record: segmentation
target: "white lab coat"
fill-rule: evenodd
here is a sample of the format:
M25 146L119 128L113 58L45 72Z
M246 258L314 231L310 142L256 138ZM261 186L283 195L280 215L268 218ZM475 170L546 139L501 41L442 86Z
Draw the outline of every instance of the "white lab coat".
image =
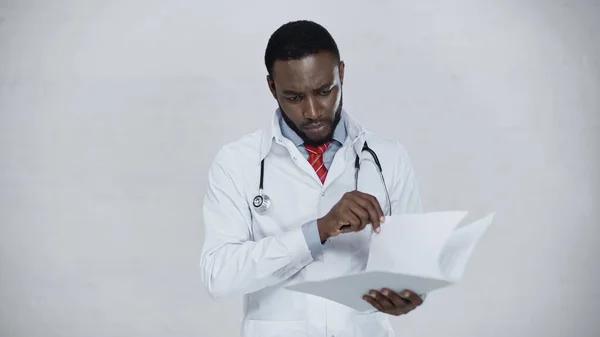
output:
M320 182L314 170L292 142L283 137L279 125L280 116L277 112L270 126L223 147L218 153L209 170L208 183L203 209L205 240L202 250L200 267L204 285L213 299L236 295L244 295L243 309L244 315L241 329L243 337L331 337L393 337L394 333L388 321L389 316L381 313L362 314L335 302L318 297L286 290L282 287L296 282L334 277L364 270L367 260L372 229L370 225L360 232L343 234L329 239L323 246L323 253L313 259L301 228L304 223L323 216L339 201L343 194L354 189L354 162L356 153L361 153L362 164L359 179L358 190L376 196L387 215L388 209L383 186L371 156L366 152L360 152L365 141L378 155L390 195L393 214L422 212L422 208L414 172L406 151L400 143L365 130L344 111L346 119L347 139L335 155L324 184ZM264 191L271 199L272 203L267 213L261 216L254 209L251 202L258 192L260 173L260 160L265 157Z

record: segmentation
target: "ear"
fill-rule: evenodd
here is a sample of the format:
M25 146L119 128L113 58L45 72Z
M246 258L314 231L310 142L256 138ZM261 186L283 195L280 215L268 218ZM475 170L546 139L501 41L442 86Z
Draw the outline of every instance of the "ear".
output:
M275 99L277 99L276 91L275 86L275 84L270 74L266 76L268 86L270 91Z
M340 81L341 85L343 85L344 77L344 73L345 65L344 61L340 61L339 67L339 71Z

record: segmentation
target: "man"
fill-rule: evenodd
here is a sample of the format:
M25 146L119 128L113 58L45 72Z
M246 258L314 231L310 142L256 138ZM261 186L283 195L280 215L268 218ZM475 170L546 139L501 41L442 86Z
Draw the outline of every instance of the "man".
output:
M359 312L330 300L285 289L288 284L339 276L364 270L367 260L371 234L385 232L385 214L414 213L423 211L413 170L406 151L398 142L364 130L342 107L342 89L345 67L334 40L325 28L311 21L295 21L281 26L269 39L265 55L268 86L278 105L271 126L222 147L209 170L208 189L204 204L205 241L202 252L201 267L203 282L213 299L234 295L244 295L243 336L370 336L395 336L387 317L406 314L423 303L422 297L408 290L397 293L388 289L374 289L362 298L377 310L369 313ZM357 180L355 174L355 162L357 154L362 164ZM377 155L376 159L363 150L365 143ZM378 161L382 167L383 182L374 163ZM262 204L257 196L270 198Z

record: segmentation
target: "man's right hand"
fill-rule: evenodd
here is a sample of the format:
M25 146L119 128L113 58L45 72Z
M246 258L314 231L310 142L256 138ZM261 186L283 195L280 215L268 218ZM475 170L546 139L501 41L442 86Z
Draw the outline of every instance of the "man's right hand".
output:
M317 220L321 242L325 242L328 238L336 236L342 233L355 232L363 230L367 224L372 224L373 230L379 234L380 229L380 225L385 219L380 205L378 201L374 196L357 191L352 191L346 193L327 215Z

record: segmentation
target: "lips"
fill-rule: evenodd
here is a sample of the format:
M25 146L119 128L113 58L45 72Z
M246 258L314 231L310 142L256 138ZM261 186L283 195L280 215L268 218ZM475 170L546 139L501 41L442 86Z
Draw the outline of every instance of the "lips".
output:
M304 129L309 130L317 130L325 126L325 123L317 123L319 124L314 124L306 125L304 128Z

